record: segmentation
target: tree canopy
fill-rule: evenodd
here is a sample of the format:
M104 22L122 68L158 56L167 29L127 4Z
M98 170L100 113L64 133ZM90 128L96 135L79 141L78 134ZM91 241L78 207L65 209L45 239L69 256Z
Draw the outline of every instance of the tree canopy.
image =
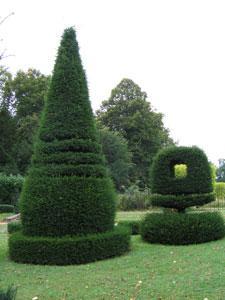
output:
M150 102L147 101L147 96L146 92L142 91L141 88L130 79L123 79L112 91L109 99L102 102L100 109L96 112L98 121L113 131L119 132L128 142L129 149L132 154L132 160L136 167L133 176L133 180L139 180L142 186L148 185L149 179L149 168L152 162L154 156L158 150L166 146L173 144L173 141L169 135L169 131L165 127L163 123L163 114L154 111L151 106Z

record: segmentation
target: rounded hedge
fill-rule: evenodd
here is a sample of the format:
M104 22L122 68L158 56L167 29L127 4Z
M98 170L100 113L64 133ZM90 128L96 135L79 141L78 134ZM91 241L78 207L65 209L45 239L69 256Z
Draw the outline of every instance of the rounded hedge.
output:
M22 232L16 232L10 235L9 240L9 256L14 262L25 263L47 265L61 265L80 264L92 262L121 255L130 250L130 229L126 226L116 226L114 230L98 234L94 234L82 236L65 236L60 238L54 237L32 237L23 235Z
M169 208L174 208L179 210L183 210L188 207L195 206L200 206L211 202L215 200L215 195L212 191L212 193L200 194L179 195L167 195L155 194L151 195L151 202L152 206L162 207Z
M21 218L23 226L23 234L33 236L59 237L66 235L83 235L113 230L116 205L116 195L112 181L107 171L89 99L86 77L82 64L75 32L73 28L68 28L64 32L58 52L50 87L48 93L35 145L30 169L21 194L20 203Z
M219 239L225 237L225 229L224 220L220 213L214 212L189 213L184 214L175 212L173 213L156 213L148 214L145 218L141 224L141 235L144 240L151 243L155 243L177 245L195 244L200 243L206 242Z
M199 194L199 193L204 194L213 192L212 178L210 166L207 158L205 154L202 150L197 147L182 147L172 146L164 149L158 152L158 153L154 159L151 170L151 181L152 192L156 194L170 195L171 194L176 195ZM179 178L175 176L175 166L181 164L187 166L187 176Z

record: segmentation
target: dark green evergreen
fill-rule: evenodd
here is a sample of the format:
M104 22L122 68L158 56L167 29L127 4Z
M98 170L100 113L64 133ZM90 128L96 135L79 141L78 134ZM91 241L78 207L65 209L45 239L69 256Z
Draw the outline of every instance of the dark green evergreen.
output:
M35 237L25 236L16 230L19 228L14 228L14 233L10 235L9 246L9 252L11 259L17 262L36 264L61 265L80 264L86 263L121 255L129 251L130 233L130 229L126 226L116 226L114 230L98 234L93 234L85 236L55 238L45 237Z
M162 213L148 214L141 224L141 234L143 239L152 243L175 244L182 244L199 243L218 239L223 237L225 233L224 221L221 215L217 213L194 213L186 212L185 209L192 206L201 206L215 200L215 195L213 192L213 182L211 169L207 158L204 152L197 147L174 147L160 150L154 159L151 170L152 174L152 187L151 204L154 206L168 208ZM176 176L176 165L186 165L186 171L184 176Z
M59 50L49 91L46 104L40 126L39 134L32 159L32 164L21 197L21 209L24 235L58 236L102 232L113 229L115 210L114 191L111 181L107 176L104 160L99 143L88 95L88 90L85 75L80 58L74 30L68 28L64 33Z
M207 158L205 154L202 150L197 147L180 147L172 146L159 151L153 161L151 176L152 182L151 186L153 191L151 192L164 195L181 195L205 193L209 193L213 191L211 169ZM187 176L183 178L176 178L175 173L175 169L174 167L178 164L185 164L187 167Z
M101 241L100 233L111 232L107 237L114 236L115 198L115 191L111 180L108 175L97 132L89 99L86 79L79 54L78 46L74 30L70 28L65 30L59 49L49 90L42 117L40 122L40 126L34 149L30 169L21 194L20 205L22 221L23 234L21 235L25 249L20 248L21 239L10 243L10 253L17 253L17 257L21 258L21 262L29 262L28 256L22 259L23 252L30 256L30 249L42 244L45 249L46 255L52 255L54 245L65 259L60 260L60 264L76 263L76 258L65 258L64 251L68 256L68 251L73 252L75 257L80 243L87 261L93 260L87 254L90 250L89 235L95 235L90 239ZM33 263L52 263L51 256L44 260L40 259L40 255L33 253ZM112 255L117 254L112 249L116 239L111 242ZM86 243L79 239L80 235L87 239ZM99 259L104 257L104 253L99 253ZM12 260L16 257L11 255ZM98 237L94 238L96 233Z
M156 243L178 245L182 245L200 243L216 240L224 237L225 233L224 219L220 213L214 212L206 212L182 214L180 213L171 212L162 214L158 213L147 214L144 220L141 225L141 234L143 239L148 242L152 243Z

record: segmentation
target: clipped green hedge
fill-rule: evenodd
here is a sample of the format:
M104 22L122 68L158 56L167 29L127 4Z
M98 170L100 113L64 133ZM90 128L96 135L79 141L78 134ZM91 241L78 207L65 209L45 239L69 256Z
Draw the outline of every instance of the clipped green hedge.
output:
M155 194L151 195L151 202L152 206L163 207L170 208L174 208L180 210L182 210L188 207L195 206L200 206L210 202L214 201L215 197L215 195L212 191L212 193L200 194L180 195L167 195Z
M94 233L108 231L112 230L114 223L114 203L113 198L115 194L111 180L104 178L65 176L59 177L31 176L26 179L22 195L21 208L23 228L23 233L27 235L33 236L37 235L42 236L47 236L80 235L87 233Z
M225 229L224 220L220 213L214 212L207 212L183 214L174 212L176 213L154 213L146 215L145 219L141 222L141 235L144 240L151 243L156 243L178 245L201 243L219 239L225 237Z
M9 252L10 258L16 262L22 263L56 265L61 265L80 264L92 262L99 260L121 255L130 250L130 229L126 226L116 226L114 230L102 233L77 237L65 236L60 238L50 237L31 237L23 235L21 232L16 232L9 236Z
M172 146L164 149L158 152L158 153L154 159L151 170L151 176L152 180L151 185L153 194L174 195L199 194L199 193L204 194L213 192L211 169L208 160L205 154L202 150L197 147L182 147ZM175 176L175 166L180 164L187 166L187 176L183 177Z
M30 236L62 237L66 235L81 235L98 233L113 230L116 207L116 195L112 181L108 173L101 147L89 98L86 78L79 52L79 48L76 38L76 34L73 28L69 28L64 31L58 52L50 85L42 116L31 162L31 166L22 191L20 201L20 208L24 234Z
M123 221L119 221L118 224L124 226L128 226L130 228L131 232L132 235L136 235L140 234L140 227L141 221L135 220L125 220Z
M14 221L9 223L8 222L7 229L9 234L19 231L23 230L22 229L22 225L20 221Z
M12 205L3 204L1 205L0 203L0 213L9 213L14 212L14 206Z
M18 199L23 185L24 179L22 176L9 176L2 174L0 174L0 204L15 205L16 205Z

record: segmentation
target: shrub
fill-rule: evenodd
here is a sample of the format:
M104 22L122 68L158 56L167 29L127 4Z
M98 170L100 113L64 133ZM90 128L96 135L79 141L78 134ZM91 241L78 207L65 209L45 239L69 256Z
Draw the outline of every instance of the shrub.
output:
M204 194L199 194L179 195L167 195L153 194L151 197L151 202L152 206L162 207L169 208L173 208L177 209L181 211L188 207L195 206L200 206L210 202L214 201L215 197L215 193L208 193Z
M224 219L219 213L213 212L189 213L183 214L174 212L170 213L156 213L148 214L145 218L141 224L141 235L144 240L151 243L159 243L166 244L183 245L188 244L201 243L219 239L224 237L225 233Z
M120 231L113 232L116 206L115 199L116 195L113 184L107 172L89 99L86 79L79 53L79 49L74 29L70 28L64 31L57 57L51 82L43 112L31 162L31 166L24 184L20 200L20 205L23 234L13 233L10 238L9 249L11 258L16 261L45 264L66 264L79 263L101 259L122 253L128 245L128 235Z
M21 191L24 180L24 178L23 177L19 175L15 176L9 176L2 174L0 174L0 204L15 205L16 205L19 195Z
M206 156L204 152L200 149L196 147L177 147L169 147L159 151L154 160L151 171L152 175L152 183L151 185L153 193L166 195L170 194L177 195L189 194L210 193L213 191L212 178L212 174L211 169ZM187 176L177 177L175 175L175 165L187 165Z
M49 236L80 235L92 233L104 232L113 229L115 213L115 193L112 182L107 173L103 156L88 96L87 84L79 53L74 29L70 28L65 30L58 52L51 83L45 104L43 115L40 124L39 134L37 138L31 165L21 196L21 211L24 234L32 236Z
M94 234L83 236L65 236L61 238L49 237L31 237L23 235L21 232L17 232L11 235L9 239L9 254L11 259L17 262L36 264L60 265L79 264L87 263L120 255L128 251L130 247L130 230L125 226L117 226L114 230L98 234Z
M9 234L19 231L23 230L22 229L22 225L20 221L15 221L8 223L7 227L8 231Z
M150 204L150 190L146 188L145 190L141 191L139 189L137 185L132 185L128 189L127 188L123 194L119 194L118 199L118 206L117 204L118 209L123 211L136 210L143 210L149 208Z
M9 287L8 287L7 291L0 290L0 300L15 300L16 298L17 290L18 289L12 286L11 286Z
M0 203L0 213L9 213L14 212L14 206L12 205L3 204L1 205Z
M141 221L133 220L129 221L131 220L125 220L123 221L119 221L118 223L119 225L128 226L130 228L132 236L133 235L141 234L140 233L140 225Z

